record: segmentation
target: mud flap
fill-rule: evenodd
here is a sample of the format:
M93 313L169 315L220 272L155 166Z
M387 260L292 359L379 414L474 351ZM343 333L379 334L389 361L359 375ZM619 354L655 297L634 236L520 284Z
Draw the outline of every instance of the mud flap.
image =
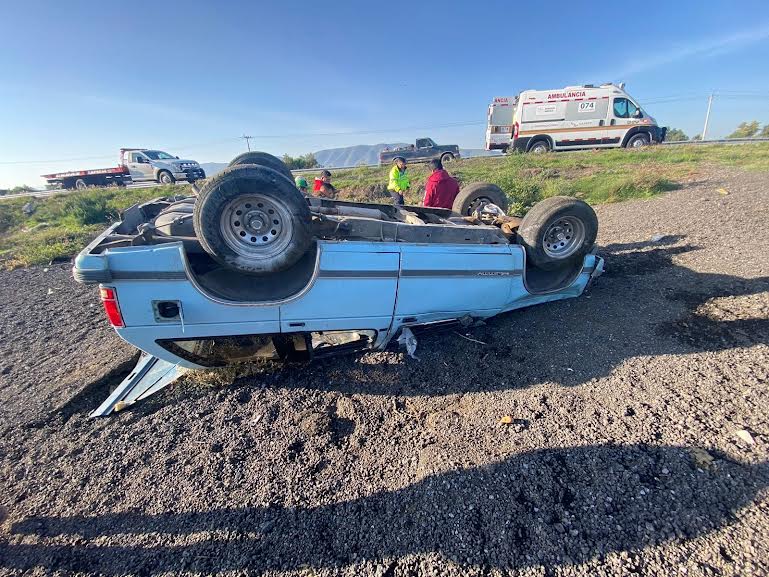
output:
M113 412L122 410L162 389L173 382L186 371L183 368L145 353L141 357L133 370L97 409L90 413L89 417L103 417L108 416Z

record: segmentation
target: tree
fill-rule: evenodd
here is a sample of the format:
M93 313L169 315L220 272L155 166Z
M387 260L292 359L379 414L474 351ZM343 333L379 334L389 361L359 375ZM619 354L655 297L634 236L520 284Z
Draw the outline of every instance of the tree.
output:
M743 122L739 124L736 130L726 138L750 138L755 136L759 131L759 125L758 121L754 121L748 122Z
M769 123L762 128L762 129L758 136L764 138L769 138Z
M691 138L691 141L701 141L702 139L702 138L701 134L697 134Z
M319 164L313 153L308 153L304 155L296 157L292 157L285 153L282 159L285 164L291 170L314 168L318 167Z
M668 128L666 133L665 140L673 142L684 141L688 141L689 137L681 130L676 128Z
M34 192L35 190L34 188L28 185L22 185L14 187L10 190L10 194L17 194L29 192Z

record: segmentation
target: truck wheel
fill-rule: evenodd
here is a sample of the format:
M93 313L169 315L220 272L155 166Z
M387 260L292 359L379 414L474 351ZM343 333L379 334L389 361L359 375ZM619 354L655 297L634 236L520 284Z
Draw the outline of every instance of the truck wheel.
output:
M598 223L596 214L588 204L580 200L568 197L557 196L548 198L536 204L525 216L518 230L519 243L525 248L527 257L534 265L543 270L552 270L569 264L584 257L593 247L597 235Z
M253 165L260 165L271 169L283 175L293 183L294 179L293 175L284 162L280 159L268 153L256 151L241 154L234 158L229 164L230 167L240 165L252 164Z
M158 174L157 178L157 182L161 184L166 185L172 184L176 181L173 176L169 171L165 170L161 170Z
M440 158L442 164L451 163L454 159L454 155L451 153L444 153Z
M471 184L461 189L454 201L452 208L453 211L464 216L470 216L477 210L490 203L498 206L505 212L508 207L508 200L504 192L501 188L493 184L480 182Z
M627 148L638 148L650 145L650 139L648 133L637 133L630 138L626 145Z
M550 151L550 143L546 140L539 140L532 144L532 145L528 151L535 154L540 154L545 153Z
M84 179L76 179L74 187L78 190L85 190L88 186Z
M230 167L208 180L201 190L194 207L193 223L196 234L204 250L220 263L238 271L251 274L264 274L285 270L298 261L312 243L311 218L308 203L292 182L276 171L264 166L248 164Z

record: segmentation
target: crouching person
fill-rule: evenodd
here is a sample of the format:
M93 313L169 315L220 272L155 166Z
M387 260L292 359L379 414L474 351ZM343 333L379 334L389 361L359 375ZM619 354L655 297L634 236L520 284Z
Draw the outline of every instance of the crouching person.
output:
M454 201L459 192L460 188L458 183L443 167L440 159L432 159L430 163L432 171L426 182L423 206L441 208L452 209Z
M404 205L404 193L410 188L410 179L407 171L406 160L401 157L397 157L389 174L388 190L395 205Z

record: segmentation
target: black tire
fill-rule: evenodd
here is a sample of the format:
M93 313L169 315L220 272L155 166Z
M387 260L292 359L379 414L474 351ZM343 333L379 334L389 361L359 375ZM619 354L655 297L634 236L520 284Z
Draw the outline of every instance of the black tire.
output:
M528 150L528 152L535 154L548 153L551 149L549 141L545 139L541 139L532 143Z
M264 166L248 164L230 167L209 179L201 189L194 208L193 223L196 234L204 250L220 263L237 271L252 274L265 274L285 270L299 260L312 244L311 217L307 201L290 181L281 174Z
M158 183L164 185L174 184L175 180L173 176L169 171L165 170L158 171L157 180Z
M552 270L572 263L583 258L593 248L598 230L598 221L594 210L586 203L580 200L568 197L556 196L544 200L536 204L525 216L518 230L519 243L525 248L528 260L537 267L544 270Z
M500 207L503 211L507 211L509 205L507 197L502 189L493 184L481 182L471 184L461 189L454 201L452 208L453 211L464 216L470 216L475 210L479 208L485 203L491 203Z
M441 155L440 159L443 164L452 162L454 160L454 156L452 153L448 152Z
M637 133L628 140L626 144L626 148L639 148L643 147L648 146L651 142L650 136L646 133Z
M87 189L88 186L84 179L77 179L74 184L74 188L78 190L83 190Z
M271 169L285 176L289 181L294 182L293 175L284 162L280 159L268 153L255 151L240 154L229 163L229 167L241 165L260 165Z

